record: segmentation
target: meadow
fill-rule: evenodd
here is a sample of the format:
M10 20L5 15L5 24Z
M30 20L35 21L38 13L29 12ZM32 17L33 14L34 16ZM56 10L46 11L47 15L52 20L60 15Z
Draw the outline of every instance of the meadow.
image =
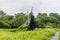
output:
M54 29L39 29L41 28L37 29L37 28L32 31L18 31L20 30L13 32L11 31L16 29L0 29L0 40L50 40L52 36L56 33L56 30Z

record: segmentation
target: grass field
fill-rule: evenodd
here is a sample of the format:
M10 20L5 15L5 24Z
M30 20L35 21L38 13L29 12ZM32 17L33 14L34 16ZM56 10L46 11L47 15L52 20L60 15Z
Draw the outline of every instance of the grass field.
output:
M13 32L9 31L12 29L0 29L0 40L50 40L50 39L56 32L56 30L54 29L36 29L32 31L19 31Z
M59 32L59 40L60 40L60 30Z

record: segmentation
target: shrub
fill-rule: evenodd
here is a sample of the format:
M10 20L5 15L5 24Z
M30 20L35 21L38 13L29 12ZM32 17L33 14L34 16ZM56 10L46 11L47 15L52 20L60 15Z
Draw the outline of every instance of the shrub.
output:
M0 21L0 28L10 28L11 26L7 23L3 22L5 21Z
M28 26L27 24L23 24L17 29L20 30L27 30Z
M36 24L35 22L37 28L45 28L44 24L45 26L45 24L38 19L35 20Z
M44 26L47 28L53 28L54 25L52 23L48 23Z

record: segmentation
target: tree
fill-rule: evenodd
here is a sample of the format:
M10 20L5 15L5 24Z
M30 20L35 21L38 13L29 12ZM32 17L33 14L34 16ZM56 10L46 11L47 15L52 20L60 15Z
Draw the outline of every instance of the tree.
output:
M50 14L50 16L46 16L48 15L45 13L44 13L40 15L38 13L37 20L38 27L42 28L47 27L45 25L49 24L53 24L53 27L57 27L59 23L59 21L56 16L57 15ZM52 17L52 15L53 15L53 16Z
M13 27L11 28L18 28L19 27L26 22L27 18L27 15L23 13L18 13L14 16L16 17L12 20L11 19L11 24L9 24Z
M7 14L3 11L1 9L0 12L0 17L4 16L5 15Z
M40 18L42 14L40 13L38 13L37 18Z

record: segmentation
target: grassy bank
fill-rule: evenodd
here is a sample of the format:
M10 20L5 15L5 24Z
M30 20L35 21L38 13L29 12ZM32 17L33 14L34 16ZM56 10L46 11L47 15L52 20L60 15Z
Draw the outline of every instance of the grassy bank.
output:
M0 40L50 40L51 37L55 34L56 30L54 29L36 29L32 31L22 31L10 32L10 30L8 29L0 29ZM7 32L7 30L8 30L8 31Z

